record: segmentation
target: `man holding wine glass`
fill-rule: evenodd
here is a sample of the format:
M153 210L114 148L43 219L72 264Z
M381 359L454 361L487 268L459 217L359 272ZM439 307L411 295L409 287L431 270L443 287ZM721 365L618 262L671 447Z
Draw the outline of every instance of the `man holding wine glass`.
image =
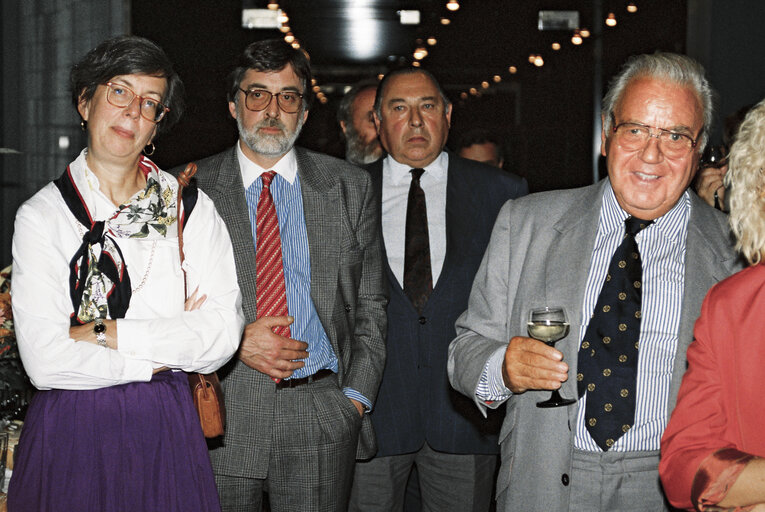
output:
M711 91L700 66L688 57L666 53L632 57L612 82L602 109L601 153L607 158L608 178L590 187L537 194L507 203L499 215L484 260L476 276L467 311L457 321L457 336L450 346L449 377L454 387L473 399L481 411L509 402L500 438L502 459L497 485L498 511L667 510L658 478L659 443L686 367L685 353L703 297L710 286L739 269L724 216L687 191L706 141L711 117ZM564 310L571 330L553 347L540 340L554 340L536 324L535 315L544 307Z

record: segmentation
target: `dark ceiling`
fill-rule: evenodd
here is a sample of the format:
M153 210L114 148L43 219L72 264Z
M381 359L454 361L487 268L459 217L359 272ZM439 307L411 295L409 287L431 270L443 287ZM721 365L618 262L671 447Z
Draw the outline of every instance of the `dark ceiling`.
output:
M592 181L594 90L614 74L629 55L660 50L684 52L686 36L686 0L543 0L462 0L454 13L446 9L446 0L281 0L280 7L288 14L290 30L310 55L314 72L327 98L326 105L316 101L300 141L301 145L342 157L343 143L334 119L337 102L345 86L412 61L412 51L421 44L429 51L421 66L434 73L456 105L451 123L453 137L475 125L495 130L506 142L511 169L527 176L533 190L583 185ZM151 38L164 47L175 63L187 88L188 112L181 124L159 144L157 153L161 164L173 164L222 150L236 139L235 125L229 121L226 107L224 77L240 52L250 41L285 36L277 29L248 29L242 27L242 8L266 8L266 0L185 1L181 0L132 0L132 32ZM570 42L572 31L539 31L537 26L539 10L577 10L581 24L594 34L577 47ZM403 10L420 11L419 25L401 25L398 14ZM541 54L545 64L539 68L528 62L530 53ZM616 14L617 26L608 28L603 22L609 12ZM461 99L461 94L473 87L483 94ZM627 13L628 3L637 5L637 13ZM438 42L432 47L425 40L434 36ZM551 48L553 41L562 45L558 52ZM451 20L447 26L440 23L442 16ZM509 65L517 68L515 75L508 71ZM481 88L482 81L490 83L488 89Z

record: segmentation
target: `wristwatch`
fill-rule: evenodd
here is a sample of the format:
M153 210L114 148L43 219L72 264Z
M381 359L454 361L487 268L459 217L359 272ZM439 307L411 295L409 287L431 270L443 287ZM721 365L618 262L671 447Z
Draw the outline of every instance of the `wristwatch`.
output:
M93 330L95 334L98 345L103 347L107 347L106 336L106 331L107 329L105 324L101 318L95 318Z

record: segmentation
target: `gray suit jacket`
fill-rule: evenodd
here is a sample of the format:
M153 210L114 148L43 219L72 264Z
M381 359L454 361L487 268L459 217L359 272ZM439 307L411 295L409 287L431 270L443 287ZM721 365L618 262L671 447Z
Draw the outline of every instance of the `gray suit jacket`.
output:
M526 321L529 307L547 304L563 305L567 309L572 333L579 333L582 303L588 270L596 236L605 181L599 183L585 188L536 194L507 203L499 214L489 246L475 280L467 311L457 320L457 336L450 346L448 369L452 385L484 408L485 404L475 396L478 380L485 364L492 353L516 335L526 335ZM549 397L549 391L530 391L509 398L500 437L502 463L497 482L498 511L569 511L569 475L571 471L573 444L578 405L548 409L536 408L535 403ZM685 353L693 335L692 330L706 292L714 284L742 267L733 250L726 217L704 203L691 192L691 213L688 227L683 305L668 408L673 410L682 375L687 367ZM576 375L578 337L574 334L555 344L569 366L569 376ZM561 394L567 397L577 397L576 379L570 378L562 385Z
M338 378L341 386L354 388L374 403L385 362L386 293L381 260L382 249L378 202L368 173L341 160L295 147L308 236L311 266L311 298L339 362ZM272 379L235 359L219 371L226 399L226 431L221 444L210 451L215 473L252 478L265 478L270 452L279 448L271 445L271 437L275 387ZM246 322L251 323L257 318L255 248L236 151L234 147L221 153L199 161L197 177L199 185L213 200L231 235ZM364 415L359 441L358 457L369 458L376 450L370 419Z

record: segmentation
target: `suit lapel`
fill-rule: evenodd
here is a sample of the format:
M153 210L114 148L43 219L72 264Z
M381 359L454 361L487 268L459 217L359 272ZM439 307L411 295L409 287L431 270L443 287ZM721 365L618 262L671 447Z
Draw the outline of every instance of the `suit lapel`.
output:
M446 225L446 254L439 278L433 291L431 297L437 296L443 290L447 288L454 266L459 264L463 252L469 249L472 245L473 226L479 226L491 221L481 217L483 211L480 204L475 203L480 199L480 194L470 193L476 185L469 182L467 175L462 170L457 157L453 154L448 152L448 160L445 221Z
M385 155L382 158L366 167L371 177L372 183L378 199L380 226L379 224L380 233L383 233L382 224L382 199L383 163ZM382 259L385 273L388 281L390 293L394 293L403 296L403 290L401 285L398 281L390 268L387 256L387 252L383 238L382 251Z
M237 157L236 145L226 153L221 161L218 170L218 177L214 181L214 189L210 195L216 199L215 203L221 216L226 220L234 251L238 256L237 275L243 298L243 310L247 322L253 322L257 317L255 272L255 249L247 203L245 198L241 172Z
M545 298L550 304L528 304L528 308L549 305L560 305L566 308L569 322L571 326L570 335L554 346L564 354L564 360L569 366L569 380L563 384L562 395L568 398L576 397L576 378L570 378L576 375L579 335L581 327L582 307L590 261L594 248L603 194L606 180L595 186L590 187L582 197L581 203L574 206L567 213L552 229L554 230L548 252L545 273ZM570 407L569 415L576 416L576 407Z
M737 257L731 250L722 250L732 246L733 240L724 236L725 230L714 229L721 224L713 210L707 207L695 194L691 193L691 213L688 225L682 313L679 325L677 355L675 360L668 404L668 411L673 410L682 376L687 368L686 351L693 338L693 327L700 311L701 302L711 286L729 276L736 269Z
M337 181L332 176L330 170L323 167L301 148L295 148L298 166L310 254L311 274L311 296L315 307L331 341L336 339L332 317L339 264L342 226L340 221L343 217L341 210L343 203ZM337 346L333 348L339 353Z

